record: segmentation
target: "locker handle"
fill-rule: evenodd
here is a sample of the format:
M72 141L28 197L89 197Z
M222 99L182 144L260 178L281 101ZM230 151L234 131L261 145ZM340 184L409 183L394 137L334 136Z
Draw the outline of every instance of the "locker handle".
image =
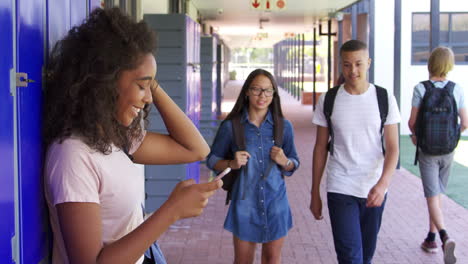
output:
M195 72L199 71L200 67L200 64L198 63L188 63L188 66L191 66L193 71L194 72Z

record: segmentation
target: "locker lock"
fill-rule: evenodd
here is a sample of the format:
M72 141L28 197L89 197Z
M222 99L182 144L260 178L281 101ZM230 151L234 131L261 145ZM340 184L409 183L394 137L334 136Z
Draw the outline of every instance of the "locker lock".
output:
M28 74L26 73L18 72L20 73L16 73L16 86L19 87L28 87L28 83L36 82L34 80L30 79L28 79Z

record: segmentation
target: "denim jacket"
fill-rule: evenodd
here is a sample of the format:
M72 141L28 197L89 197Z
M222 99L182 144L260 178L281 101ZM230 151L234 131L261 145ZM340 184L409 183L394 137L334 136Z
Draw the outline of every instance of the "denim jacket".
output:
M224 226L226 230L230 231L242 240L260 243L264 243L284 237L292 226L292 217L286 193L286 186L282 175L291 176L300 164L294 143L293 126L288 120L284 120L283 150L285 155L296 165L292 171L283 171L279 165L272 166L269 175L262 179L267 170L270 162L274 162L270 159L270 151L274 143L274 123L272 115L269 111L266 118L258 128L248 120L248 111L243 111L241 122L244 126L246 142L246 149L250 156L247 166L247 176L243 169L233 187L232 198ZM220 127L207 159L207 165L211 170L218 161L225 159L230 150L234 153L238 151L232 131L232 121L226 120Z

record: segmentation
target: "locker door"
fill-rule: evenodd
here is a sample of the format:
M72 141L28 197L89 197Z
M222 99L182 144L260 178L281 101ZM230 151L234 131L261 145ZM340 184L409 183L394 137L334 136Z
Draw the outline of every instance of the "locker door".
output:
M70 0L49 0L47 8L47 41L48 49L51 50L56 42L65 36L70 28Z
M84 19L87 17L87 13L89 6L89 2L85 0L78 0L80 1L74 0L70 0L70 25L72 26L76 26L82 24Z
M45 1L41 0L16 0L16 72L28 73L28 79L35 81L29 83L27 87L17 87L15 100L16 112L17 160L19 215L17 220L17 231L19 227L19 251L20 263L39 263L47 257L49 250L47 225L48 226L46 205L43 197L42 168L41 123L42 74L45 52L45 31L44 27Z
M0 257L1 263L13 264L12 244L12 240L15 234L14 215L14 163L13 159L14 155L13 124L13 97L10 92L10 75L14 73L13 56L13 28L14 26L13 21L14 17L13 0L8 0L0 2L0 56L0 84L0 212L1 216L0 225Z

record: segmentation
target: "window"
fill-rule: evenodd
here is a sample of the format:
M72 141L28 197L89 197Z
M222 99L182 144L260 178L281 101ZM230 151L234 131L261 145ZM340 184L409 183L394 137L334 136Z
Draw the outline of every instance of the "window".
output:
M453 51L455 55L455 62L458 64L468 64L468 13L445 13L440 13L440 45L450 47ZM430 32L430 13L413 13L412 26L412 64L426 64L429 58Z

